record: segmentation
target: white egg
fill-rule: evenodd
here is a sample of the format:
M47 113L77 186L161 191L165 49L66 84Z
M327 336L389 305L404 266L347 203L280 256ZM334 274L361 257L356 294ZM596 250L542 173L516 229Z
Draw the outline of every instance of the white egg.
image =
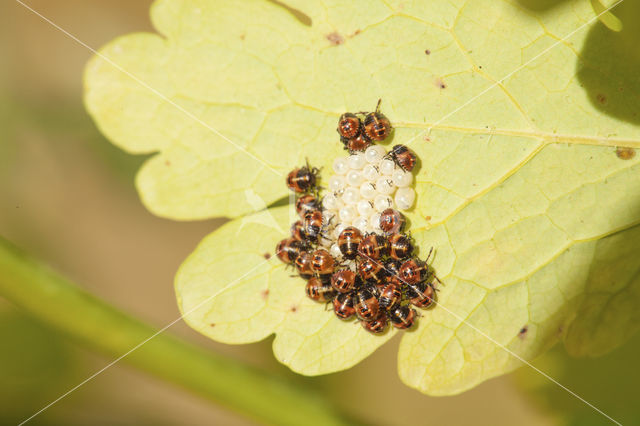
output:
M329 249L333 242L330 238L327 238L320 236L318 239L320 246Z
M344 191L342 196L342 200L344 204L349 205L355 205L360 199L360 193L359 188L348 187Z
M416 195L414 190L409 187L404 187L398 189L395 195L395 203L399 210L406 210L410 208L414 204Z
M378 145L373 145L366 149L364 156L367 162L372 164L376 164L383 158L386 153L385 149Z
M324 210L322 216L323 220L323 224L328 225L329 223L333 223L337 220L336 216L337 212L333 210Z
M358 216L353 222L353 226L354 226L364 233L367 231L368 225L368 220L366 217L362 216Z
M380 174L389 176L392 175L395 169L395 164L392 160L386 159L382 159L384 160L381 160L378 166Z
M400 187L404 187L408 186L412 183L413 179L413 175L400 169L396 169L392 175L392 180L396 186Z
M369 200L373 200L377 194L376 190L375 185L370 182L364 182L360 187L360 196L364 199Z
M372 230L378 232L376 231L381 231L380 224L380 213L377 212L372 214L369 218L369 225Z
M363 177L361 171L357 170L349 170L351 171L347 172L346 179L346 183L350 186L355 187L359 187L363 180Z
M361 170L367 163L364 154L360 153L356 153L348 157L348 162L350 169Z
M367 217L371 215L373 211L373 206L371 202L367 200L360 200L357 204L356 208L357 208L358 213L362 216L363 216Z
M340 175L344 175L349 170L348 159L345 157L339 157L334 160L333 165L333 169L336 174Z
M375 197L374 202L374 206L375 210L380 212L386 209L391 207L393 204L393 200L389 196L381 194L380 194Z
M396 188L389 176L383 176L378 179L375 184L376 190L379 194L388 195L392 194Z
M336 196L332 193L328 193L323 197L322 204L325 210L334 210L338 208L338 200Z
M378 170L374 165L370 164L367 164L362 170L362 175L364 179L368 181L375 182L379 177L380 176Z
M338 244L334 243L335 244L332 244L329 251L332 256L337 259L341 259L342 258L342 254L339 248Z
M333 175L329 180L328 184L330 191L334 192L339 191L345 187L346 183L344 177L340 175Z
M339 213L339 217L341 221L341 223L347 224L351 224L353 220L357 217L357 211L354 205L348 205L340 209Z
M338 223L335 227L333 231L333 234L336 239L338 238L340 234L348 225L343 223Z

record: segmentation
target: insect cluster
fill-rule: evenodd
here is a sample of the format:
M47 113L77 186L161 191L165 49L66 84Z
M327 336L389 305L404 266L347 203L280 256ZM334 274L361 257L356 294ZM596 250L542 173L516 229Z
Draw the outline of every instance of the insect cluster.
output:
M412 171L417 161L415 154L404 145L395 145L389 153L373 142L386 140L392 129L389 120L379 112L379 102L376 111L367 113L345 113L340 117L337 130L349 156L337 158L333 164L334 175L328 180L328 191L320 198L319 170L308 165L292 170L287 177L287 186L296 193L296 209L300 218L291 227L291 236L279 242L276 248L277 255L282 261L295 267L301 277L307 280L306 293L314 301L332 303L335 314L344 321L356 316L365 329L373 333L383 333L389 324L404 330L413 325L418 314L414 307L427 308L433 304L437 278L427 262L415 257L413 239L405 233L406 221L400 210L410 209L415 200Z

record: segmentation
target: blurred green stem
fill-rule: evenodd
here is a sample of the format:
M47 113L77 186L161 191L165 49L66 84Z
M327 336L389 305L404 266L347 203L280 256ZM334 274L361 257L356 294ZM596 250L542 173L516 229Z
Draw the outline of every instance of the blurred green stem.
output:
M231 409L261 422L280 424L345 424L349 423L324 397L287 381L236 361L207 351L179 339L165 332L154 337L123 358L126 362L153 375L182 386ZM22 252L0 236L0 295L48 325L64 332L90 348L102 352L115 360L155 334L157 330L129 316L87 293Z

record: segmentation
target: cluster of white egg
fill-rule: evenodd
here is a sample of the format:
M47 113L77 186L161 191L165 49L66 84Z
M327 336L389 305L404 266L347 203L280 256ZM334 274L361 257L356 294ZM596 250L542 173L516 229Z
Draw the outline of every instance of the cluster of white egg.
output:
M414 204L416 195L414 189L410 186L413 182L413 175L403 170L392 160L388 158L386 150L378 145L372 145L363 152L356 153L343 157L337 157L332 166L334 173L327 181L327 193L323 198L322 202L324 210L323 214L328 235L333 239L337 238L344 228L351 226L358 228L363 234L370 232L381 232L379 225L380 213L388 208L394 208L398 210L408 210Z

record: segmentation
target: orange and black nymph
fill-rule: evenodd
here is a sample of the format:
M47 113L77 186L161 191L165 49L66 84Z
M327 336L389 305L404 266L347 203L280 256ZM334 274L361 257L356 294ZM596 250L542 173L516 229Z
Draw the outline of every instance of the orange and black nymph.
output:
M356 258L358 253L357 251L359 245L362 240L362 233L355 227L351 226L344 229L340 234L337 241L338 246L344 258L351 260Z
M411 172L415 166L417 161L416 155L409 148L404 145L395 145L392 150L389 154L390 158L402 169L407 172Z
M360 135L361 131L362 124L360 119L354 114L348 112L341 115L338 122L338 126L337 131L341 137L341 138L350 139L354 138Z
M317 179L318 169L306 166L301 168L296 168L289 173L286 180L289 189L297 193L303 193L311 191L315 188Z

